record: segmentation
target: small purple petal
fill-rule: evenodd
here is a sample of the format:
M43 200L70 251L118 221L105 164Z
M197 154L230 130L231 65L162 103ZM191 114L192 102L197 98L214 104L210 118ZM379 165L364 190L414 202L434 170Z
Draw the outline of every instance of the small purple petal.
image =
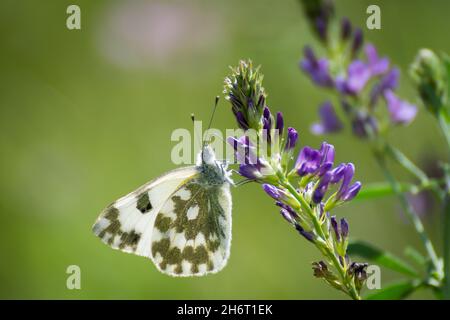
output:
M314 124L311 128L312 133L318 135L340 131L343 127L342 123L339 119L331 103L330 102L326 102L319 107L319 115L322 122Z
M343 18L341 22L341 39L344 41L348 40L351 35L352 31L352 26L350 20L347 18Z
M270 109L266 106L265 106L263 110L263 117L266 119L270 119L271 115Z
M317 60L314 53L310 47L306 47L304 51L305 56L300 63L301 69L308 74L315 83L320 86L327 87L333 87L333 81L330 75L329 70L329 63L327 59L323 58Z
M271 197L276 200L278 200L282 198L281 190L272 185L268 184L263 184L262 186L264 191Z
M359 137L364 138L368 136L368 132L366 131L370 130L375 133L379 132L378 131L378 126L377 122L375 118L367 114L358 112L355 117L352 121L352 130L355 135Z
M249 97L247 100L248 108L251 109L255 110L255 107L253 99Z
M329 162L333 163L334 161L335 154L335 150L333 145L326 143L328 142L323 142L319 151L321 155L321 163L325 163Z
M249 127L244 115L241 111L239 111L236 113L236 117L238 124L242 129L247 130Z
M417 107L407 102L400 99L390 90L387 90L384 95L387 103L389 113L391 117L391 121L396 124L409 124L415 117L417 113Z
M398 85L398 81L400 74L400 72L398 68L393 68L387 73L373 89L371 93L370 104L372 106L374 106L377 102L379 97L387 90L394 90Z
M342 199L342 198L346 193L349 187L350 183L353 178L354 173L355 169L353 164L352 163L348 163L344 169L342 183L337 193L336 198L340 200Z
M276 121L276 128L281 136L282 133L284 128L284 123L283 116L281 112L277 112Z
M277 201L276 204L278 206L281 208L282 208L289 212L292 217L296 217L297 215L296 211L290 206L280 201Z
M316 174L320 177L324 175L327 172L333 167L333 162L325 162L327 163L323 163L319 168Z
M237 151L239 142L239 140L234 137L231 137L231 136L227 138L227 142L232 146L235 151Z
M347 189L347 190L343 195L341 198L342 201L349 201L353 199L359 192L361 188L362 184L358 181L357 181Z
M317 204L321 202L324 197L326 192L327 192L331 177L331 173L330 172L326 172L321 178L317 184L316 187L313 192L312 198L313 202Z
M259 110L265 106L265 96L262 94L261 94L258 99L257 108L258 110L259 108Z
M321 158L320 152L307 146L301 150L297 159L295 167L299 176L303 176L307 174L316 172L319 167Z
M387 58L383 58L379 59L375 46L371 44L367 44L365 48L365 51L368 62L368 65L370 69L372 76L376 76L387 72L389 68L389 61Z
M255 180L261 178L262 176L256 165L249 165L241 164L239 168L239 174L244 177L245 177L251 180Z
M297 222L295 225L296 230L306 239L311 242L314 242L315 237L313 233L305 231Z
M319 36L322 41L326 41L327 37L327 29L328 25L327 20L319 17L316 21L315 26L316 24L316 29Z
M331 171L332 176L330 180L330 183L335 184L339 182L343 177L345 171L346 165L346 164L341 163L341 164Z
M359 28L357 28L354 33L354 35L352 49L353 56L354 56L358 53L362 46L364 40L363 37L363 33L361 29Z
M349 233L349 227L348 223L345 218L342 218L340 221L340 229L342 238L347 238Z
M348 77L346 81L346 86L345 91L353 94L357 94L363 90L366 84L371 77L372 76L370 68L363 62L359 60L356 60L349 65L348 70Z
M289 127L287 130L287 138L285 148L286 151L289 151L295 148L298 138L298 134L296 130L293 128Z
M340 234L338 224L335 216L332 216L330 219L331 225L335 235L337 241L340 241Z
M280 211L280 213L285 220L290 223L294 223L294 221L295 221L293 217L289 211L283 208Z

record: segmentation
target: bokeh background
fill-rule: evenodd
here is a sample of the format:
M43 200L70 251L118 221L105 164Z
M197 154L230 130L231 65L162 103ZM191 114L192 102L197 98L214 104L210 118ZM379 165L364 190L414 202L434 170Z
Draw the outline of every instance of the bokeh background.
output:
M1 0L0 8L0 298L65 299L82 298L169 299L257 298L280 299L340 299L345 297L312 276L311 263L320 257L315 249L295 233L281 218L270 200L253 184L234 189L233 244L228 266L216 275L192 279L170 278L159 273L149 260L112 250L100 242L91 232L91 225L105 205L174 166L170 161L171 133L175 128L192 128L189 117L192 112L202 119L208 119L214 97L222 92L223 79L240 58L252 58L255 64L261 64L272 109L282 110L289 124L299 129L302 143L318 147L321 139L310 134L308 128L316 118L316 106L326 97L297 68L303 45L314 42L297 0L162 1L67 1ZM354 24L365 25L368 4L379 4L382 10L382 31L366 31L366 37L403 69L401 93L411 101L417 101L406 71L417 50L422 47L450 52L448 37L450 2L441 0L415 0L379 1L343 0L338 3L338 14L349 16ZM349 220L352 236L370 241L399 255L407 244L420 246L418 239L402 215L394 198L387 198L367 202L355 201L336 212ZM430 116L421 109L418 118L410 127L394 129L390 139L415 160L444 157L440 147L443 141ZM366 145L347 134L325 137L337 147L337 161L352 161L356 164L358 178L365 183L383 180ZM77 3L81 8L82 30L66 29L66 7ZM213 125L221 130L235 126L228 104L222 101ZM66 267L73 264L81 267L81 290L67 290L66 285ZM439 249L440 228L438 215L429 211L424 222ZM382 283L387 284L398 276L383 270ZM414 298L431 298L428 292L418 292ZM398 167L397 175L404 180L409 177Z

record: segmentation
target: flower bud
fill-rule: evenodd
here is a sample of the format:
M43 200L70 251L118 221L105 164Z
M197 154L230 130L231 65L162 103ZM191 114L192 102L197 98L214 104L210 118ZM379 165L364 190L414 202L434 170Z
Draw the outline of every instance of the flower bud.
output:
M446 105L447 95L447 85L448 79L443 61L432 51L428 49L421 49L418 53L410 68L410 72L411 76L415 82L422 100L428 110L436 115L442 107Z

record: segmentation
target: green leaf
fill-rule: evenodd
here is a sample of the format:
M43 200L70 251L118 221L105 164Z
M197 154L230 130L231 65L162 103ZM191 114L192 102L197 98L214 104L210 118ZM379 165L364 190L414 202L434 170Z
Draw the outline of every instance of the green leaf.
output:
M416 281L406 281L393 284L386 287L368 295L365 298L368 300L394 300L403 299L407 297L416 290L420 288L420 284Z
M351 255L356 255L371 261L381 266L383 266L397 272L413 277L418 277L418 274L416 270L406 262L390 253L379 249L368 243L360 241L350 241L348 248L348 253Z
M365 200L379 198L387 196L395 195L395 192L390 183L384 182L379 182L375 183L365 184L356 197L355 200ZM400 186L402 192L416 192L420 188L414 185L405 183L401 183Z
M427 259L415 249L412 247L407 246L404 252L405 257L406 256L416 263L421 266L425 266L427 262Z

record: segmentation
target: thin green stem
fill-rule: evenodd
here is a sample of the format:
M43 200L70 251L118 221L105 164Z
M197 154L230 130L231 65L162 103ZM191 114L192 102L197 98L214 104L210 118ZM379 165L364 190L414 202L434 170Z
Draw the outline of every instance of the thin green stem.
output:
M362 200L366 200L388 196L396 194L391 184L387 182L375 182L365 184L364 189L362 189L354 200L358 201ZM423 184L414 184L410 183L398 182L401 192L405 193L409 193L416 194L423 191L430 190L434 188L438 188L443 182L444 184L444 179L430 179L430 183L425 185Z
M443 288L442 288L444 299L450 299L450 197L447 195L445 199L443 207L444 213L444 253L444 273L445 275Z
M430 182L428 176L408 158L399 150L392 146L388 143L386 143L385 146L387 154L390 156L403 167L412 174L420 181L422 185L427 186Z
M392 186L400 200L400 202L407 216L412 223L416 231L419 235L428 255L433 266L434 271L437 273L438 279L439 281L442 280L442 268L439 259L429 238L426 232L422 223L412 207L407 200L405 194L401 192L400 184L399 183L392 174L389 169L385 162L385 158L381 155L375 152L375 157L387 180Z
M443 112L440 112L438 115L438 119L439 125L442 131L445 138L450 152L450 126Z

